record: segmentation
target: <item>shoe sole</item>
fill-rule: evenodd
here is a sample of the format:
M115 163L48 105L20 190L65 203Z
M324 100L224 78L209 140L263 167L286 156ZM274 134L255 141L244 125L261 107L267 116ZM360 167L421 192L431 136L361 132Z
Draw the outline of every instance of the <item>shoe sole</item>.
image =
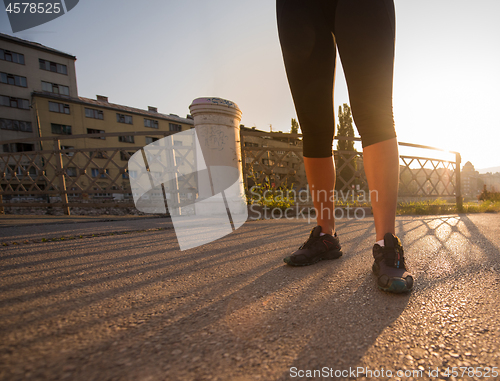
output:
M389 287L380 287L382 286L378 285L378 289L388 292L400 294L398 293L405 293L410 292L412 288L407 288L407 283L404 279L400 278L392 278L392 280Z
M288 265L295 266L308 266L317 263L322 260L332 260L340 258L343 254L344 253L340 250L336 250L336 251L327 252L323 257L318 257L315 261L304 263L293 263L291 260L291 256L287 257L284 258L284 262Z
M383 287L378 284L377 284L378 288L383 291L399 294L400 293L406 293L411 291L413 287L413 281L412 279L411 286L412 287L408 287L408 284L405 279L401 278L391 278L391 279L389 287ZM376 268L375 263L372 267L373 272L377 278L377 283L378 283L379 271L377 271L377 266Z

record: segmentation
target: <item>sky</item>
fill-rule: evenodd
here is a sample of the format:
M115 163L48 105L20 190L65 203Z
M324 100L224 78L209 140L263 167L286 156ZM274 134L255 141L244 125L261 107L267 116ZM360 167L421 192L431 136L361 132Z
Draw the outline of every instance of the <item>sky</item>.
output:
M96 94L108 96L110 102L145 109L149 106L157 106L159 112L176 114L185 117L193 100L204 96L216 96L234 101L243 112L242 124L267 131L290 131L291 119L296 116L285 73L277 34L275 0L151 0L143 1L121 0L80 0L77 6L65 15L43 25L13 34L5 10L0 10L0 32L40 43L76 56L78 95L95 99ZM500 120L500 0L421 0L417 1L395 0L396 16L396 50L394 80L394 115L399 141L431 146L461 152L463 164L470 160L476 169L499 166ZM337 62L334 108L349 102L347 89L339 59ZM426 151L413 154L420 155L433 154Z

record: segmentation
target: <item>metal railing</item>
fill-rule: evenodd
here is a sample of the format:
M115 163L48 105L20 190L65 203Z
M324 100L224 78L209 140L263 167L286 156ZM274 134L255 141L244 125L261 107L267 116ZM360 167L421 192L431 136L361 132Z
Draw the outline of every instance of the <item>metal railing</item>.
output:
M131 192L127 166L129 158L138 150L144 147L132 143L126 147L108 147L95 144L95 139L105 139L109 137L132 136L165 137L176 132L143 131L141 132L125 132L73 135L52 137L32 138L0 142L2 144L32 143L39 150L23 152L0 153L0 214L7 207L62 207L65 214L70 214L70 207L81 207L85 208L96 207L134 207ZM71 148L75 140L84 141L87 148Z
M245 184L249 188L256 183L263 184L273 188L290 187L297 189L307 189L307 181L304 170L301 141L302 134L292 134L272 133L247 130L241 132L242 158ZM453 198L458 208L462 208L462 200L460 182L460 173L461 157L458 152L444 150L429 146L400 142L399 147L409 147L414 149L444 152L452 156L454 160L449 160L432 157L400 155L400 172L399 195L400 199L405 199ZM366 176L364 172L362 152L345 150L341 151L333 150L336 166L336 189L340 192L358 191L369 192ZM337 140L346 140L360 142L361 138L336 137Z
M127 166L129 157L144 147L132 143L126 147L110 147L95 143L97 139L104 139L108 137L131 136L166 137L176 132L144 131L89 134L24 139L0 142L4 145L32 143L36 147L36 151L0 153L0 213L4 212L4 207L62 207L65 214L69 214L72 207L90 208L109 207L123 208L134 207ZM240 137L244 183L249 189L255 182L264 183L271 187L293 187L297 189L308 189L302 153L301 134L268 133L257 131L241 130ZM404 155L400 156L401 171L399 192L401 197L433 198L437 197L454 198L458 208L462 207L460 183L460 168L461 160L459 152L449 152L454 156L454 160ZM333 151L336 163L338 191L369 191L363 167L362 152L354 151ZM403 147L447 152L438 148L408 143L398 143ZM80 146L84 144L71 144L71 140L85 140L86 148L68 148L73 145ZM337 137L337 139L361 141L357 138Z

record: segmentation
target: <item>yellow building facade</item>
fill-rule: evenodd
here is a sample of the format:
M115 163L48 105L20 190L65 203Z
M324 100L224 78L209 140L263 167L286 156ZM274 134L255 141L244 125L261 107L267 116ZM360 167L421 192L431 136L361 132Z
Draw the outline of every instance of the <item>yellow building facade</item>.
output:
M166 135L194 128L194 121L189 117L183 118L176 115L159 113L155 107L150 107L146 110L110 103L107 97L97 96L96 100L82 97L66 97L40 92L33 92L33 106L36 112L39 133L42 138L50 137L55 139L41 140L41 151L49 151L60 146L63 172L68 192L72 195L71 190L85 193L84 197L90 196L99 197L110 197L114 190L129 189L129 174L127 168L127 163L131 155L141 148ZM54 165L46 166L46 178L51 179L57 177L58 164L55 156L51 161ZM104 133L113 135L109 136L95 135Z
M77 97L78 95L75 66L76 57L37 43L0 33L0 141L37 137L35 114L32 107L32 100L31 96L33 91L44 92L70 97ZM0 145L0 152L21 152L34 150L37 148L30 144L21 145L15 144Z

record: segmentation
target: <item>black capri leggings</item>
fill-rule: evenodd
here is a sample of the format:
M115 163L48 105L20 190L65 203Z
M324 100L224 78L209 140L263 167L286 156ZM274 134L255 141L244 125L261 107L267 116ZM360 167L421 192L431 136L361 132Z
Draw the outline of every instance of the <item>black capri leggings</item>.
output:
M303 144L304 156L318 158L331 156L333 139L335 128L333 102L333 91L335 72L336 50L337 45L347 82L352 113L355 124L362 139L363 147L396 137L392 107L392 96L395 30L395 14L393 0L277 0L277 16L279 36L287 75L292 95L303 136Z

